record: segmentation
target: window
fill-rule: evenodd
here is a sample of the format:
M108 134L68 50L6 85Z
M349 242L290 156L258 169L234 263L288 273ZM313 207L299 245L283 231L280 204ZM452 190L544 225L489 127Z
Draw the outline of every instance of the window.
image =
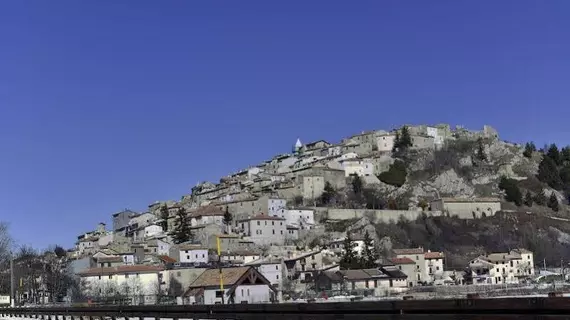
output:
M276 270L280 269L279 268L278 264L277 266L276 264Z
M196 260L198 258L198 254L196 254L195 256Z
M125 278L129 279L127 278L129 278L129 274L125 274Z
M188 255L186 257L188 261L190 258L190 256Z
M250 294L250 290L248 287L247 292L248 297Z
M98 279L101 280L101 276L98 276Z
M107 278L112 279L112 275L108 275L110 276Z
M279 275L276 275L276 280L280 279L279 278Z
M275 229L272 229L272 233L275 234Z
M257 221L257 225L260 226L260 221Z
M205 258L205 254L202 254L202 258Z
M275 225L274 221L272 221L272 225Z
M281 230L281 236L283 234L283 230Z

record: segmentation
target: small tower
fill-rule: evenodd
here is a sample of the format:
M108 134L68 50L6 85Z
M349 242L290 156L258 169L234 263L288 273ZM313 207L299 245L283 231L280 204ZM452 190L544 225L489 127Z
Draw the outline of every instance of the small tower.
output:
M303 147L303 145L300 140L299 138L298 138L295 144L294 148L294 152L296 153L300 152Z

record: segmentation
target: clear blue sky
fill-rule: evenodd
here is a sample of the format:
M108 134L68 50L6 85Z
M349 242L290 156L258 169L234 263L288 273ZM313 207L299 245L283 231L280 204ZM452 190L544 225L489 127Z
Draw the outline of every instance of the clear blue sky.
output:
M299 136L304 142L321 138L333 140L367 129L388 129L403 123L453 123L477 129L488 123L499 129L501 136L507 140L568 143L570 135L570 40L570 1L228 1L34 1L0 0L0 220L8 221L16 240L42 248L55 243L70 247L80 232L92 229L100 221L110 222L111 214L126 207L141 211L156 200L178 199L200 180L216 180L223 175L289 150Z

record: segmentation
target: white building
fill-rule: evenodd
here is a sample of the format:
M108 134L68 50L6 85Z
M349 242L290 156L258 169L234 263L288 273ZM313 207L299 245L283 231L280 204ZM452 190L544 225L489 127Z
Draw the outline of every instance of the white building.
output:
M374 165L370 161L358 158L351 158L353 159L342 160L342 165L345 172L345 176L348 177L352 175L356 175L361 177L366 176L370 176L374 175Z
M205 264L208 263L209 259L208 253L208 249L203 247L199 245L180 245L179 252L180 257L179 262L182 263Z
M428 252L425 252L424 255L425 264L424 268L427 274L427 279L425 280L429 283L433 283L436 280L440 280L443 278L444 266L444 256L443 252L432 252L428 250Z
M162 234L163 232L163 230L161 226L154 224L152 224L145 227L144 228L144 234L145 238L147 238Z
M247 250L241 250L237 249L234 250L222 252L220 259L223 262L227 262L236 265L244 265L252 262L261 259L261 254L257 253Z
M258 271L254 268L249 266L245 267L223 268L221 273L221 277L223 282L223 290L220 290L220 269L209 269L205 271L190 285L188 290L184 294L184 304L203 304L210 305L222 303L222 299L227 304L243 304L268 303L277 299L276 290L266 278Z
M394 147L396 135L395 133L388 133L379 136L376 138L376 142L378 151L384 151L382 152L388 151L392 151Z
M268 199L268 203L267 214L270 216L275 216L282 217L284 214L286 209L287 201L284 199L274 198L270 198Z
M286 228L285 219L278 217L260 214L247 219L238 221L238 226L243 230L243 234L258 245L271 244L283 244L286 233Z
M311 229L315 225L314 214L314 210L304 209L289 209L280 217L285 218L286 225L291 226L296 226L300 228L307 229Z
M95 300L115 296L119 294L133 298L133 303L139 304L142 303L155 303L156 295L164 292L161 286L162 278L162 268L154 266L134 265L125 265L108 268L95 268L89 269L78 274L81 278L82 290L85 295ZM144 301L139 301L141 296L144 296Z
M282 259L274 257L263 259L253 261L245 265L251 266L255 268L276 288L280 290L282 288L283 276L283 270Z
M534 274L534 268L533 253L524 249L514 249L507 253L494 253L480 256L469 263L469 266L473 273L473 283L498 284L519 283L522 279L531 278Z

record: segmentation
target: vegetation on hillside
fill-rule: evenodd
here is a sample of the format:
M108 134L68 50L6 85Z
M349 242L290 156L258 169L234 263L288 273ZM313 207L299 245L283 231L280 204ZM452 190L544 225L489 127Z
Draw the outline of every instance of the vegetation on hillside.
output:
M447 258L446 265L452 268L462 268L475 256L489 252L502 252L517 248L525 248L534 252L536 261L546 260L547 264L554 265L559 264L561 258L567 260L570 256L570 221L552 219L545 216L537 215L505 213L500 213L495 216L471 220L464 220L453 217L434 217L425 215L413 221L402 219L394 223L376 223L375 227L379 237L389 237L394 248L416 247L420 246L427 250L441 250L445 252ZM384 250L383 255L389 254Z

